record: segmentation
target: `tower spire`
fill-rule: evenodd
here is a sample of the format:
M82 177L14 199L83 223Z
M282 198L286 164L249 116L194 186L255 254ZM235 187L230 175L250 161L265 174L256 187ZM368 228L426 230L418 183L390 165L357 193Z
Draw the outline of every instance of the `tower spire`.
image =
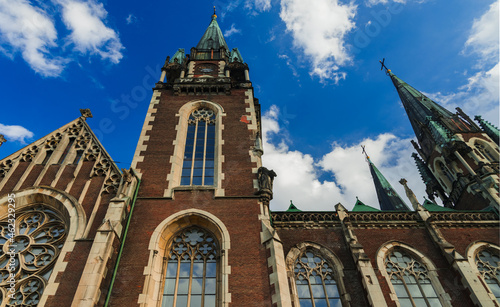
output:
M377 168L370 159L365 149L365 145L361 145L364 154L369 165L370 170L374 183L381 210L386 211L411 211L393 188L391 185L383 175Z
M216 20L217 18L215 6L214 7L214 12L212 16L211 21L207 29L195 49L203 50L207 50L212 49L217 50L221 48L221 47L225 47L227 52L229 49L223 35L221 30Z

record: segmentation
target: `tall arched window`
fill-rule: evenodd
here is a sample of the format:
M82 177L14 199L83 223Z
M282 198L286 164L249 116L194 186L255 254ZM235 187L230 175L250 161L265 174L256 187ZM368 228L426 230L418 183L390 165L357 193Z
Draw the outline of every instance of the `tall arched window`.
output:
M435 289L433 286L429 277L427 268L408 253L401 249L393 249L385 258L385 269L393 286L401 306L442 306Z
M486 248L481 250L476 254L475 258L475 262L479 272L488 286L499 302L500 302L500 258L498 250L491 248Z
M68 228L63 221L60 214L53 209L40 204L23 210L15 215L11 214L0 221L0 247L3 251L0 257L0 291L2 295L0 306L37 306L40 300L64 243ZM13 278L15 286L11 288ZM7 253L12 250L15 253Z
M331 307L342 306L339 292L332 265L325 260L321 255L318 250L308 248L301 253L295 262L294 271L295 280L299 302L301 307Z
M498 155L495 155L488 147L481 143L477 141L475 141L474 145L477 150L490 162L498 162Z
M445 164L441 161L440 161L437 163L439 172L443 175L446 182L446 184L447 184L451 187L455 179L452 174L451 172Z
M193 185L197 186L202 185L214 186L215 154L215 140L216 116L213 110L206 108L201 108L193 111L189 117L184 156L181 181L181 185Z
M180 306L203 307L213 307L217 306L217 279L218 265L217 261L219 249L218 244L213 234L204 229L197 227L189 227L182 230L175 235L168 249L167 263L162 306L165 307Z

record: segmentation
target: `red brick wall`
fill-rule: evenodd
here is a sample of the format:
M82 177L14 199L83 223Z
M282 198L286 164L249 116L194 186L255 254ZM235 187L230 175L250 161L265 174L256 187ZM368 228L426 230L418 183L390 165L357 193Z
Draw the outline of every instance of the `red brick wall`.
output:
M368 306L364 289L357 269L351 254L349 248L346 244L342 231L340 227L324 229L279 229L278 233L283 243L285 258L292 247L303 242L313 242L325 247L334 253L340 260L344 267L344 276L343 280L345 287L351 298L351 306Z

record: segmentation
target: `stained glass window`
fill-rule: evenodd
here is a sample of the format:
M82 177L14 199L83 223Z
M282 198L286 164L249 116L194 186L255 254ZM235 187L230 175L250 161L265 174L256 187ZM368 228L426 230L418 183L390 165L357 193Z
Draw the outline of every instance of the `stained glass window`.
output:
M216 135L215 126L215 114L213 110L206 108L193 110L188 120L188 125L181 180L181 185L214 185L215 155L215 139Z
M294 272L299 302L301 307L333 307L342 306L338 289L334 274L333 268L319 253L319 251L312 249L307 249L300 254L295 263Z
M488 249L484 249L480 251L476 254L475 261L478 269L481 275L499 302L500 300L500 258L498 250L490 248Z
M169 249L165 279L162 307L184 307L188 306L193 307L216 307L217 281L217 261L218 247L214 236L205 230L197 227L190 227L181 231L175 235Z
M60 215L50 208L42 205L36 205L19 213L15 218L15 237L11 236L11 215L0 222L0 242L1 250L7 251L13 249L15 254L1 253L0 260L0 284L1 292L0 306L38 306L43 292L46 287L55 263L63 246L67 232L67 228ZM15 286L15 291L11 297L10 284L10 273L14 274Z
M424 306L442 306L437 294L428 275L428 271L426 267L404 251L400 250L393 250L385 259L385 264L387 273L395 290L398 299L401 306L412 306L417 307Z

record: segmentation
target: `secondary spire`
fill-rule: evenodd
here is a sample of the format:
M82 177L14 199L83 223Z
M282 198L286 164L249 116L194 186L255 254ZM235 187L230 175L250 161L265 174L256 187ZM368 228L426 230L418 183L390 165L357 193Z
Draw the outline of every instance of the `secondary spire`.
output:
M365 149L365 145L361 145L363 152L368 163L375 187L381 210L386 211L411 211L393 188L387 180L383 175L377 168L370 159Z

